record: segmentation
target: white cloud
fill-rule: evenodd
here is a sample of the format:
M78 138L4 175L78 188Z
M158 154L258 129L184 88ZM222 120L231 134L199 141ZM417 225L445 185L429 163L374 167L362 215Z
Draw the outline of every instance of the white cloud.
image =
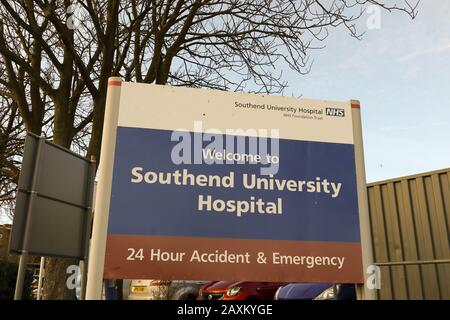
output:
M450 42L446 43L446 44L434 47L421 49L412 52L408 54L402 56L398 58L399 63L400 62L406 62L420 57L426 55L435 54L450 53Z
M430 128L432 127L445 126L449 124L445 122L434 121L434 122L423 123L419 124L409 125L400 125L384 126L379 129L382 132L407 131L414 131L416 130Z

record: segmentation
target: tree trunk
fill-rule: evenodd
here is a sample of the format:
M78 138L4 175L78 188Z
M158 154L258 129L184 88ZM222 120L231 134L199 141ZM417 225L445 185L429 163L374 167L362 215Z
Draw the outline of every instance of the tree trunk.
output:
M69 266L74 265L78 266L78 260L74 259L47 257L45 265L45 277L43 283L43 294L42 296L44 300L76 300L75 290L74 288L70 289L67 284L67 280L70 275L67 272Z

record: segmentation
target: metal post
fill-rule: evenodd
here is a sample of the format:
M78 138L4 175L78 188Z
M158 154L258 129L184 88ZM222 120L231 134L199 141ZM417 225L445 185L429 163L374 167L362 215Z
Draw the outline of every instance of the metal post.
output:
M366 285L368 276L366 272L369 266L374 264L372 242L370 220L367 194L365 168L363 145L362 127L360 109L360 102L356 100L351 100L352 115L355 155L356 175L358 191L358 204L362 252L364 279L364 284L357 286L357 295L358 299L371 300L376 300L376 293L375 289L369 289Z
M119 107L121 88L121 79L117 77L109 78L103 131L102 135L101 154L99 166L99 178L96 196L91 245L89 252L89 257L86 294L86 299L91 300L100 300L102 295L102 284L104 267L106 243L109 209L109 205L111 190L113 165L114 159L116 135L116 131L118 120Z
M41 257L40 264L39 274L38 281L37 296L37 300L41 300L41 299L42 281L43 277L45 261L45 257Z
M16 284L15 291L14 300L18 300L22 299L23 289L26 270L28 258L28 253L30 241L30 229L32 225L32 212L35 199L37 195L36 190L39 174L39 170L41 158L41 153L42 147L45 142L45 137L41 136L39 139L38 144L36 148L36 152L35 161L33 168L33 174L31 182L31 187L24 230L22 251L21 253Z
M28 257L28 253L25 251L23 251L20 256L18 271L16 283L15 293L14 296L14 300L21 300L22 298L24 282L26 271Z
M85 232L83 241L84 249L84 255L83 259L80 263L81 281L81 286L80 299L85 301L86 297L87 275L88 267L90 238L92 229L93 207L94 187L94 183L96 171L96 164L95 157L92 156L90 160L90 168L88 180L89 184L87 197L88 197L88 214L86 219L85 228Z
M79 265L79 271L81 276L80 291L80 300L85 300L86 294L86 287L87 275L86 264L84 260L80 260Z

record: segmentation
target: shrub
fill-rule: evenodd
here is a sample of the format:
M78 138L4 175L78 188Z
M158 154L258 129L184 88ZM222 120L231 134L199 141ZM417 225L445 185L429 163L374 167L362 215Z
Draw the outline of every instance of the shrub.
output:
M18 266L17 264L12 263L4 261L0 261L0 300L12 300L14 297L14 293L15 289ZM31 271L27 269L25 277L23 295L23 299L27 300L31 299L31 283L33 279L33 275Z

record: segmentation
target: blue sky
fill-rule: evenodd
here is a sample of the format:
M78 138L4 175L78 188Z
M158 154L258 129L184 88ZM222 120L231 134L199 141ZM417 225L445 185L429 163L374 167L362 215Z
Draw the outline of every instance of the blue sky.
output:
M418 16L413 21L406 14L381 12L380 29L369 30L366 26L368 13L359 20L359 30L366 33L361 41L351 38L345 29L332 30L330 37L326 41L326 48L312 52L314 64L310 74L304 76L288 73L289 88L284 94L311 98L339 100L357 99L361 101L367 178L370 182L450 167L450 1L434 0L426 0L421 2Z

